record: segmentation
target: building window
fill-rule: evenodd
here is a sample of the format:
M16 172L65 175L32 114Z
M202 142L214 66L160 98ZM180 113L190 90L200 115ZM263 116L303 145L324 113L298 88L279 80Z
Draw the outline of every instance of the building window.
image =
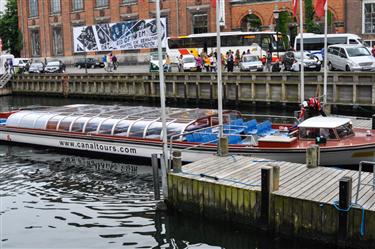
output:
M38 16L38 0L29 0L29 17L34 17Z
M108 0L96 0L96 7L107 7L108 5Z
M63 55L63 45L62 28L60 27L56 27L52 29L52 49L53 55L57 56L62 55Z
M72 0L72 10L75 11L79 11L84 9L83 0Z
M194 14L192 20L193 34L206 33L208 32L208 15L206 14Z
M137 0L122 0L122 3L125 4L131 4L136 3L139 1Z
M41 49L40 46L40 35L39 30L33 30L30 32L31 40L31 52L33 57L37 57L40 56Z
M59 14L61 11L61 7L60 0L51 0L50 4L51 10L51 14Z
M364 33L375 33L375 2L364 2Z

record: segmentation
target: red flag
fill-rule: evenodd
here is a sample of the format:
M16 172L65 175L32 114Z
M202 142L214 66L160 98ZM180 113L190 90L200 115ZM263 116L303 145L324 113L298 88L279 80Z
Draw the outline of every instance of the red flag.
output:
M297 12L298 4L298 0L293 0L292 4L293 4L292 8L293 6L293 16L296 16Z
M325 15L325 8L326 6L328 1L326 0L316 0L315 5L315 14L317 17L321 17Z
M216 0L211 0L211 6L214 8L216 8Z

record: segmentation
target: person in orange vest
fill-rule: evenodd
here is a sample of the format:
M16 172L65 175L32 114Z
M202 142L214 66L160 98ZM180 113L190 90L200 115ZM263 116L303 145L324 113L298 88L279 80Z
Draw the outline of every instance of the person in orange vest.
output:
M326 116L327 116L324 111L321 104L317 98L313 97L312 97L305 101L303 102L301 107L301 111L298 120L300 120L301 121L310 117L319 116L319 115Z

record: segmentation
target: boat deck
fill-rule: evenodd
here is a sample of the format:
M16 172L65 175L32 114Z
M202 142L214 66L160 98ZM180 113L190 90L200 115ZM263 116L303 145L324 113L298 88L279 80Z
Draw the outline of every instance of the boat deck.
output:
M201 181L208 181L212 183L221 184L233 187L256 190L260 191L261 181L261 168L268 165L276 166L280 166L280 187L278 191L273 192L273 194L288 197L316 202L323 204L332 204L339 199L339 191L338 184L340 179L345 176L351 177L353 181L352 190L352 199L354 203L356 197L357 185L359 175L358 171L324 167L308 168L303 164L272 161L263 159L238 156L231 156L229 157L212 157L183 166L183 173L175 174L184 177L190 178ZM367 210L375 211L375 192L372 187L364 184L371 184L373 180L373 173L362 172L360 189L358 203ZM209 177L200 177L200 173ZM214 178L218 179L217 182Z

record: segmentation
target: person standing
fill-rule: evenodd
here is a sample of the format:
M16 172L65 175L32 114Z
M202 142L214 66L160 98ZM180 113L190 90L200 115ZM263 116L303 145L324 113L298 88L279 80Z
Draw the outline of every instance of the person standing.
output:
M166 63L165 61L166 66L166 70L167 72L171 72L171 60L168 54L166 56Z
M117 70L118 65L117 58L114 54L112 57L112 59L113 69L116 70Z
M183 56L181 55L179 56L178 57L178 70L179 72L183 72Z
M373 56L374 58L375 56L375 44L374 44L371 52Z
M233 54L231 50L229 50L227 61L227 66L228 72L233 72L234 64L234 59Z
M10 58L8 63L9 65L9 73L11 74L15 74L13 62L12 58L11 60Z
M269 72L271 72L272 62L272 52L271 54L270 50L267 50L266 65L268 73Z

